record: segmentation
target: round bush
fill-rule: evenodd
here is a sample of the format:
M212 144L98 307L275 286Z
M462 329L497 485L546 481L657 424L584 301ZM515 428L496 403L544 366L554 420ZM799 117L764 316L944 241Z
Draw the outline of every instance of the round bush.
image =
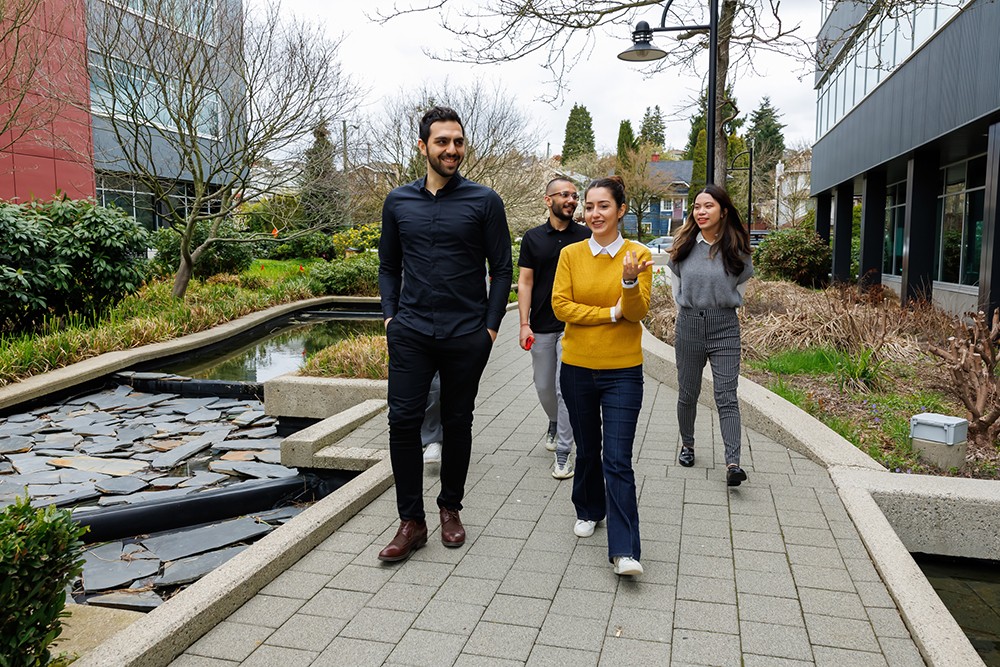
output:
M330 259L334 253L334 246L331 238L328 234L321 232L313 232L290 240L274 247L269 257L276 260L295 259L306 259L315 258Z
M332 235L331 240L336 256L343 257L348 248L359 250L377 249L379 244L381 229L380 223L371 223L340 231Z
M755 271L759 277L766 279L789 280L806 287L818 286L826 282L831 266L831 248L813 229L795 227L779 230L771 233L761 242L754 254L753 259Z
M314 293L324 295L378 296L378 273L379 261L376 253L364 252L355 256L331 261L317 263L310 266L310 287Z

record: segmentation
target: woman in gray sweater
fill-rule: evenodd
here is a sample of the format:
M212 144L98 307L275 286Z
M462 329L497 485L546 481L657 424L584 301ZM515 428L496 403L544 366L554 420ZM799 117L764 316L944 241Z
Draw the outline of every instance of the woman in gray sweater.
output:
M694 425L701 386L701 376L707 359L711 363L715 403L718 410L727 466L727 485L737 486L747 479L747 474L740 466L741 436L741 419L737 394L741 350L740 329L736 309L742 305L747 281L753 274L749 235L727 192L719 186L708 185L696 195L689 217L675 237L668 264L673 296L678 308L675 345L679 390L677 412L681 439L680 464L687 467L694 466Z

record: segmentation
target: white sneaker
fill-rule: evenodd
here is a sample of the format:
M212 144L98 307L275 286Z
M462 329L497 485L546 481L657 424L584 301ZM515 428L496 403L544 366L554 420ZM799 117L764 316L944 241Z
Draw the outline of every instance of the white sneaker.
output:
M428 444L423 453L423 461L425 464L434 463L441 463L442 444L437 442L433 442Z
M593 535L597 522L595 521L584 520L578 519L575 524L574 529L575 535L582 538L585 537L589 537Z
M635 576L643 574L643 568L640 562L630 557L616 557L614 560L614 573L618 575L629 576Z
M559 462L559 455L556 455L556 458L552 474L553 477L557 479L566 479L574 477L574 468L567 454L565 460L561 465Z
M557 448L557 422L550 422L548 430L546 435L545 446L548 451L554 452Z

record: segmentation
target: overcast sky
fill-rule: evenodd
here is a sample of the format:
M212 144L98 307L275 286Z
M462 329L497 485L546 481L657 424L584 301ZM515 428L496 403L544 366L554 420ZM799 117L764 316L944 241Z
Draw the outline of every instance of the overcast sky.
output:
M637 65L618 60L616 55L630 45L630 34L597 34L590 57L576 65L560 103L552 106L538 99L554 90L538 59L493 65L476 66L437 61L424 54L425 49L444 51L454 39L438 25L440 17L432 12L406 15L381 24L366 17L391 6L391 0L344 1L317 3L312 0L284 0L284 6L303 18L321 21L332 35L344 35L341 57L345 69L371 89L365 100L369 109L376 108L380 99L428 82L431 88L440 83L466 84L478 79L502 85L537 122L543 138L537 149L537 155L561 153L566 121L574 102L586 106L592 116L598 152L614 152L620 120L629 119L637 132L646 107L659 105L667 118L666 135L668 147L683 148L689 128L690 104L702 87L702 79L664 72L645 78ZM736 96L742 111L748 116L766 94L781 114L787 146L813 142L815 95L810 72L791 58L768 54L757 58L755 65L760 77L742 71L735 81ZM815 0L792 0L781 4L784 22L801 23L804 35L815 36L819 23L819 3ZM670 35L657 34L653 43L669 49ZM646 19L652 26L659 23L659 11L652 6Z

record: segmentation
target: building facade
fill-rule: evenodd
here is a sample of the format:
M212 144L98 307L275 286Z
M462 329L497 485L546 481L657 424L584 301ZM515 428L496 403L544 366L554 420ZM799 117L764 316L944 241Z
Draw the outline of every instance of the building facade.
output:
M172 73L170 61L188 57L188 64L199 62L184 51L207 54L201 60L209 60L215 45L217 0L120 0L43 0L30 28L45 36L45 60L38 72L37 92L28 93L30 99L45 97L47 91L59 90L50 103L52 114L46 124L20 137L0 152L0 198L13 201L48 200L61 193L72 198L94 197L102 205L117 205L151 230L166 224L168 209L184 210L193 198L190 170L183 153L201 152L209 162L225 140L220 126L220 96L227 92L224 86L212 86L217 92L192 100L191 85ZM190 115L191 121L170 109L198 106ZM196 138L192 142L176 137L181 130ZM166 185L152 190L150 176ZM223 0L238 9L239 0ZM170 90L177 90L178 99L170 99ZM163 61L163 67L154 67L155 58ZM213 75L202 75L210 84Z
M825 0L819 43L826 48L817 76L816 142L812 154L811 193L816 202L817 231L833 244L832 274L835 280L888 285L898 292L903 302L926 299L954 312L982 309L989 311L1000 306L1000 239L996 231L1000 172L1000 51L996 47L996 35L1000 33L1000 3L990 0L944 0L904 4L898 16L887 19L877 16L870 3ZM856 200L862 203L860 276L851 276L852 209Z

